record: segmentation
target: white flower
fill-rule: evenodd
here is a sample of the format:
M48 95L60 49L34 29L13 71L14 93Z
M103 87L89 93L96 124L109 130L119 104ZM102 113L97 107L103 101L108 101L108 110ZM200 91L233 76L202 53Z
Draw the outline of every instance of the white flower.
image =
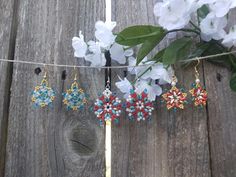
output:
M145 65L148 60L147 57L144 58L141 63L140 62L137 68L136 65L136 58L135 58L131 56L131 57L128 58L128 62L129 66L135 66L133 67L129 67L128 70L131 74L133 74L138 75L143 73L149 66L149 65L147 66ZM154 63L153 61L152 63ZM142 66L143 65L145 66Z
M156 63L158 64L154 64L153 67L152 65L150 70L149 70L144 74L143 74L141 78L144 79L148 79L150 78L154 80L161 79L169 83L171 79L170 78L168 72L165 68L163 64L161 63ZM144 72L143 70L142 72ZM141 74L140 72L139 74Z
M232 8L236 7L236 1L235 0L231 0L232 4L231 2L231 8Z
M115 22L109 23L105 23L102 21L97 21L95 25L96 31L95 30L95 35L96 39L100 41L101 47L102 47L106 49L110 47L115 41L116 36L112 33L113 28L117 25L116 24Z
M126 62L126 57L129 57L133 55L133 50L131 49L126 49L125 51L124 46L123 46L119 44L115 43L111 46L110 50L111 58L121 64L125 64Z
M125 94L124 97L125 98L127 99L130 93L130 90L134 88L133 87L131 83L126 79L128 78L124 78L124 80L123 80L118 76L120 80L121 81L116 82L115 84L118 89L123 93Z
M79 37L73 37L72 41L72 45L74 49L74 56L80 58L85 57L85 55L87 51L87 45L84 40L84 35L83 37L81 30L79 33Z
M210 10L216 14L216 17L222 17L226 15L227 13L228 15L229 10L235 7L236 7L236 3L235 0L215 0L209 4Z
M148 94L148 98L152 101L153 101L157 98L155 97L158 96L162 94L162 88L157 84L156 84L154 80L149 80L151 79L144 80L142 79L137 82L136 81L135 87L135 91L140 94L141 93L146 89Z
M209 4L214 3L217 1L215 0L199 0L198 3L198 4L200 7L205 4Z
M74 55L75 57L84 58L88 61L91 62L91 66L105 66L106 61L105 54L106 51L109 51L111 55L111 58L121 64L125 64L126 63L126 59L132 56L133 54L133 50L129 49L124 46L115 43L115 39L116 37L112 32L113 28L116 26L116 22L107 22L97 21L95 25L96 30L95 32L95 36L98 42L90 41L86 44L84 40L84 37L80 31L79 37L74 37L72 40L72 45L74 49Z
M158 83L161 85L168 84L166 83L171 83L172 82L172 78L175 74L174 75L174 71L172 67L168 67L167 69L168 75L169 76L165 75L167 77L160 78Z
M128 65L131 66L136 66L136 59L132 56L128 58ZM129 67L128 70L131 74L136 74L136 68L134 67Z
M219 18L215 16L216 15L212 12L208 14L205 19L202 20L200 24L201 34L202 39L206 41L210 41L212 39L219 40L223 38L224 38L225 34L224 28L226 27L227 23L227 19L224 17Z
M197 10L198 5L196 0L165 0L162 2L158 2L154 7L154 13L158 18L159 16L159 25L168 30L178 29L182 28L186 25L187 25L191 18L191 14L195 11Z
M227 13L228 15L229 10L235 7L236 7L236 1L234 0L201 0L198 2L199 6L201 6L205 4L208 4L211 12L214 12L216 15L216 17L222 17L226 15Z
M91 65L89 66L94 66L98 67L105 66L106 62L106 57L105 59L104 53L96 53L92 54L89 54L85 56L85 60L89 61L90 63L91 61Z
M105 66L106 62L106 59L104 53L101 52L100 42L99 44L99 42L89 41L88 43L89 47L88 48L91 53L85 56L85 60L89 61L90 63L91 61L91 66Z
M101 47L99 42L97 42L90 40L92 41L90 41L86 44L88 44L88 50L93 53L96 53L101 52Z
M159 79L159 83L163 84L165 83L169 83L171 82L170 75L169 71L168 71L164 68L163 64L159 63L161 64L154 65L152 70L143 75L135 84L135 91L136 89L137 93L141 93L145 89L147 89L148 93L148 98L153 101L154 99L155 101L156 96L159 96L162 92L162 91L161 87L157 84L156 85L155 79ZM144 63L140 63L139 66L141 67L132 67L128 68L128 69L131 74L135 74L138 76L144 72L149 66L141 66L145 64ZM131 66L135 66L136 62L136 59L133 57L129 57L129 65ZM148 60L146 56L143 61L144 61L146 65L147 62ZM151 63L155 63L153 61L149 61L149 65ZM126 91L130 90L128 86Z
M139 65L139 67L135 67L135 68L130 67L128 70L131 74L135 74L139 77L140 75L140 79L151 79L155 80L159 79L163 82L161 83L169 83L171 82L171 78L169 73L168 71L162 63L156 63L153 61L148 61L147 57L145 57L143 61L146 63L141 62ZM136 59L132 57L130 57L129 60L129 65L131 66L135 66L136 62ZM142 66L143 65L145 66Z
M230 29L230 32L226 35L225 36L222 42L223 46L224 44L225 46L231 48L229 47L236 46L236 25L234 26Z

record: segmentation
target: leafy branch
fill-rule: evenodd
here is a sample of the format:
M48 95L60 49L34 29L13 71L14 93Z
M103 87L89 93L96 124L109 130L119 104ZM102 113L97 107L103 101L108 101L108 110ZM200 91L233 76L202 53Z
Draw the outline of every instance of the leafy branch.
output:
M195 42L194 37L190 37L185 34L183 37L174 41L168 46L157 53L150 59L157 62L162 62L166 65L174 64L179 61L183 60L187 62L189 58L199 57L204 56L217 54L230 51L218 42L219 41L212 40L208 42L201 41L197 43ZM117 35L116 42L122 45L132 47L136 46L141 45L141 46L138 52L136 65L143 61L144 58L164 39L167 34L179 31L186 33L196 34L199 38L200 34L200 31L195 24L191 23L194 29L180 29L168 31L164 30L163 28L149 25L145 25L133 26L127 28L122 31ZM232 90L236 91L236 57L232 54L227 56L210 59L207 60L212 63L219 64L225 66L233 72L232 77L230 82L230 86ZM200 19L208 12L204 8L198 11Z

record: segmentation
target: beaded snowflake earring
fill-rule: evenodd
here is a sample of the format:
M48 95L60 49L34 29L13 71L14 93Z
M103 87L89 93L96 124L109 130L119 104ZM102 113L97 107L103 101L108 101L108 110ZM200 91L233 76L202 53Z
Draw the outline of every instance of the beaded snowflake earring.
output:
M35 107L42 107L51 106L53 101L54 101L55 97L55 92L51 87L50 88L48 84L47 71L46 66L44 66L44 70L45 70L44 76L40 84L41 85L36 86L33 92L32 91L32 95L31 99L34 104Z
M148 98L148 94L146 89L141 93L140 94L138 93L133 89L131 89L130 92L130 94L127 100L126 101L126 111L128 114L130 120L136 120L138 121L145 120L149 119L152 114L152 112L154 109L152 102Z
M177 111L177 109L184 109L184 105L187 104L187 93L184 93L183 90L176 87L177 79L175 75L173 73L171 85L172 86L170 90L166 93L162 95L163 99L166 103L167 110L174 109L174 111Z
M195 81L191 86L191 90L189 90L190 93L192 97L192 100L195 106L198 107L202 108L202 107L206 106L208 96L207 95L207 91L201 86L199 77L199 73L197 67L199 66L200 62L200 60L198 60L198 62L196 66L194 67L195 71Z
M79 88L79 85L77 81L77 75L75 67L74 68L74 80L70 87L70 89L66 90L66 92L62 94L64 98L63 101L63 102L67 107L68 110L72 110L75 111L79 109L82 110L87 102L88 95L85 94L83 89Z
M114 121L117 123L119 122L118 117L120 116L122 107L121 100L112 93L110 89L110 79L108 76L108 78L105 89L102 94L95 102L94 110L96 115L99 120L101 125L105 124L103 123L106 122L110 122Z

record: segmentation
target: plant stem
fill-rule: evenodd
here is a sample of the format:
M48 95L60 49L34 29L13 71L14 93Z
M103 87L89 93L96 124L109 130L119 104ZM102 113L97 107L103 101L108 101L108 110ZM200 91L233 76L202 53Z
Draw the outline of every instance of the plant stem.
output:
M168 31L167 33L178 32L179 31L188 32L192 32L198 34L196 35L200 35L200 32L196 30L192 29L188 29L184 28L182 29L177 29Z
M228 52L230 51L223 45L218 41L217 40L213 40L218 46L222 48L223 51Z
M133 86L135 84L138 79L140 79L140 77L141 77L153 67L151 66L149 67L140 75L136 78L132 84Z
M198 27L200 24L200 17L198 11L197 12L197 17Z
M199 31L201 31L200 28L191 21L190 22L190 23L193 27Z

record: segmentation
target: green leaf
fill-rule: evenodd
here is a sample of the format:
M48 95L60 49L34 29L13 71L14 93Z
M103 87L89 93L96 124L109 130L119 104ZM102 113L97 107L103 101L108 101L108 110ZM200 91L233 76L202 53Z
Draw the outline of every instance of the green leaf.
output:
M201 42L197 44L196 45L195 51L194 49L188 57L189 58L191 59L194 58L202 56L203 53L207 50L210 45L210 44L205 42ZM186 67L190 66L193 61L188 61L187 59L186 62L182 62L181 65L183 68L188 68Z
M198 16L202 19L204 19L209 13L210 12L208 7L205 5L202 6L202 7L197 10L197 12Z
M157 37L157 36L166 34L165 30L162 29L164 28L148 25L138 25L136 26L132 26L125 29L118 34L116 38L116 42L119 44L127 46L135 46L139 44L141 44L150 39Z
M231 78L230 83L230 88L234 91L236 92L236 73L234 73Z
M198 43L196 46L196 49L193 51L189 57L189 58L193 58L202 56L205 51L210 47L210 43L204 42L200 42L202 43Z
M236 56L232 54L230 54L229 57L230 61L232 66L233 72L236 72Z
M210 45L205 51L202 55L202 56L206 56L218 54L223 53L228 51L226 50L228 49L224 48L218 44L214 41L212 41L211 40ZM216 57L208 59L206 60L214 64L221 66L223 66L229 69L230 71L232 68L232 64L230 60L229 59L229 55L225 55L225 56Z
M157 46L159 42L163 39L165 35L164 33L160 33L159 35L154 36L154 37L149 39L144 42L139 50L137 57L137 64L136 62L137 66L144 58L146 56L156 47L154 46Z
M164 54L165 50L165 48L161 50L151 59L152 61L161 62L162 60L162 58Z
M192 40L193 39L184 37L180 39L178 39L176 40L169 45L166 49L163 56L163 63L167 65L173 64L178 60L183 59L189 55L191 46L192 44Z

